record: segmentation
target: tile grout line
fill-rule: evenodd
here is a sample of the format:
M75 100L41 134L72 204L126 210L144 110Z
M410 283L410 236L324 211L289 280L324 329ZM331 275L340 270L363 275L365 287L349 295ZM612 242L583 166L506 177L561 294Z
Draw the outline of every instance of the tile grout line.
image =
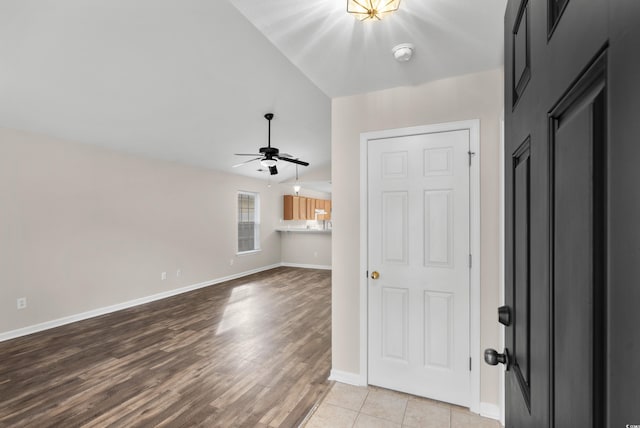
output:
M405 423L406 414L409 402L409 399L407 399L405 407L403 414L402 420L400 424L401 426L401 428L404 427Z
M357 412L357 414L353 424L352 427L353 428L357 422L361 414L362 414L361 411L368 397L370 391L369 390L368 385L366 388L366 394Z
M366 401L370 392L367 386L366 391L367 392L366 394L364 398L364 399L359 407L358 412L359 414L364 406L364 404Z

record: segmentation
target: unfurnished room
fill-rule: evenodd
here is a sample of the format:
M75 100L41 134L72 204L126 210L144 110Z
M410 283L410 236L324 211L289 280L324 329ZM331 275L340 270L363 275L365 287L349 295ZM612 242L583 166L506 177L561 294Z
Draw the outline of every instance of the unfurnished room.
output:
M633 0L0 0L0 427L563 428L640 428L640 197L636 188L640 180L640 81L640 2Z

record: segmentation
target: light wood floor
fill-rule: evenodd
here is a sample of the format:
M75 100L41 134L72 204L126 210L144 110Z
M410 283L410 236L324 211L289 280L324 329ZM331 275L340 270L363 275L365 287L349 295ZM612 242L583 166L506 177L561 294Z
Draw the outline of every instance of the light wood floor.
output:
M278 268L269 271L140 306L5 342L0 343L0 427L32 426L39 427L221 426L295 427L327 389L330 364L330 271Z

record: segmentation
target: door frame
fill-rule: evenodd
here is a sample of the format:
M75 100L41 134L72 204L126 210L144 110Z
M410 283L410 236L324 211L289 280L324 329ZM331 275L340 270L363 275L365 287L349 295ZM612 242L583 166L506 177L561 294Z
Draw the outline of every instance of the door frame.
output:
M470 339L469 350L472 357L470 380L470 411L481 414L480 395L480 365L482 357L480 342L480 229L480 119L467 120L360 133L360 284L360 384L368 385L368 247L368 142L374 140L462 130L469 130L469 150L473 153L469 174L469 207L470 211L469 246L472 258L472 265L470 269L469 300L469 335Z

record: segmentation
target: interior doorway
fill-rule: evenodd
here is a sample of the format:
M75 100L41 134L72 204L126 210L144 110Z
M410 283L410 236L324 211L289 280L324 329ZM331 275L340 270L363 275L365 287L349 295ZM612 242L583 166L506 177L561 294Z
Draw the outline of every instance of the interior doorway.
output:
M362 307L361 350L361 364L366 370L367 383L466 406L479 413L479 370L480 356L479 335L479 120L467 121L372 132L361 135L361 264L364 275L361 284Z

